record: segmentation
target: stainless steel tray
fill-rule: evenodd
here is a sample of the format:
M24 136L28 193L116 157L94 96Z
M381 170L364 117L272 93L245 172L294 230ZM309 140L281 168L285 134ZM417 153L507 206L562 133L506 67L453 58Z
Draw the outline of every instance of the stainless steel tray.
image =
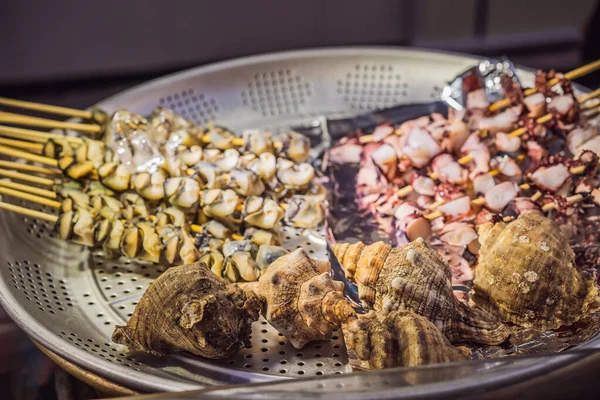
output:
M160 358L127 354L126 349L110 341L113 326L125 322L148 284L163 271L160 267L144 264L108 261L78 246L65 243L53 238L49 224L1 211L0 216L0 254L5 264L0 270L0 299L3 307L27 334L58 355L110 380L143 391L172 391L238 383L261 382L286 378L350 373L343 341L339 332L331 342L312 344L298 351L263 320L253 325L252 347L227 360L215 362L183 355ZM477 62L473 57L413 50L380 48L338 48L289 52L244 58L193 69L150 82L105 100L97 105L110 112L123 107L146 115L157 105L164 105L200 124L212 120L234 129L256 127L273 129L309 121L318 115L341 116L402 103L426 102L438 98L443 83ZM559 363L551 360L537 363L514 364L499 371L486 367L480 372L477 383L484 384L518 376L528 376L563 363ZM322 232L290 230L286 231L286 246L293 249L301 245L319 259L327 256ZM471 376L468 382L454 376L445 386L454 390L474 384ZM438 384L419 385L419 393L441 390ZM520 70L520 77L525 84L532 85L532 72Z

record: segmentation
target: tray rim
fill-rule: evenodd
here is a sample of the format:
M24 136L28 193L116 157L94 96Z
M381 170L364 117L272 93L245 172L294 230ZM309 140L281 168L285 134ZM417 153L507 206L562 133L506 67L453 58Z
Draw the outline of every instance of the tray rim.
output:
M113 382L117 382L129 387L145 391L178 391L208 388L200 384L174 380L152 375L152 380L148 380L148 374L133 370L123 366L102 362L81 349L71 347L59 337L37 322L16 300L7 289L7 283L0 277L0 304L9 316L26 334L46 348L83 369L93 371ZM114 102L117 98L134 96L139 92L153 89L168 84L174 80L186 79L197 74L206 74L219 70L275 61L284 61L324 56L338 57L343 56L398 56L400 52L405 57L432 58L463 63L476 62L480 56L455 52L397 46L341 46L304 49L269 53L242 57L186 69L159 77L120 92L93 105L101 107L104 103ZM560 356L527 368L516 368L508 374L505 370L499 374L493 372L479 375L476 379L470 377L462 378L452 381L419 385L411 396L444 395L455 394L468 390L498 387L509 382L515 383L561 367L581 359L585 355L563 352ZM519 70L531 72L530 68L518 66ZM337 376L325 376L319 379L335 379ZM278 378L271 381L278 382L290 378ZM585 92L586 88L576 85L580 89ZM591 343L581 344L580 349ZM261 385L260 381L249 385ZM54 337L56 341L51 341L49 337ZM389 397L384 395L377 398ZM316 378L303 378L313 380Z

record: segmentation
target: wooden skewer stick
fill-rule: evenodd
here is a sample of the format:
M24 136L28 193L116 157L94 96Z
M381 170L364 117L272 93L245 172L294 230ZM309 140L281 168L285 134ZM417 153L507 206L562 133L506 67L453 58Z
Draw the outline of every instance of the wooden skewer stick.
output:
M485 197L479 197L471 200L471 204L476 205L483 205L487 202L486 201ZM446 201L442 200L440 200L429 205L428 209L433 210L447 203ZM522 183L524 184L519 185L519 188L523 190L527 190L532 189L530 185L526 183Z
M437 211L426 215L424 215L424 219L425 218L431 221L444 215L441 212Z
M0 145L0 154L2 154L14 157L20 158L31 161L36 162L54 167L58 167L58 160L48 157L37 155L27 152L18 150L5 146Z
M600 88L588 94L581 96L577 99L578 103L582 103L596 97L600 96ZM541 125L546 123L552 120L552 114L547 114L543 116L536 119L536 123ZM509 137L518 137L524 134L527 130L523 128L519 128L508 134Z
M10 170L0 169L0 175L8 178L20 180L48 186L52 186L55 182L51 179L39 177L34 175L26 174Z
M527 128L522 127L515 130L508 134L509 137L517 137L521 136L527 132ZM543 116L536 119L536 123L541 125L551 121L553 117L552 114L547 114ZM468 154L459 159L458 162L459 164L464 165L468 163L474 159L470 154Z
M600 106L600 102L598 101L594 102L591 102L587 104L581 106L580 109L582 111L588 111Z
M575 69L564 74L564 78L571 80L576 79L592 72L600 68L600 59L580 67ZM511 103L509 99L502 99L490 105L489 110L492 112L494 112L504 108L510 106ZM528 96L537 92L537 88L529 88L524 91L524 95ZM556 77L546 84L550 87L556 85L559 81Z
M589 100L594 99L599 96L600 96L600 88L597 89L589 93L577 97L577 102L580 104L582 104L588 101Z
M2 194L30 201L55 208L60 208L61 204L60 202L51 200L41 197L22 192L1 186L2 181L0 179L0 194ZM46 220L54 223L58 220L58 216L18 206L8 203L0 201L0 209L3 209L24 215ZM190 230L195 233L200 233L203 231L203 227L195 224L190 224ZM234 240L242 240L244 236L234 233L230 236Z
M41 219L54 223L58 220L58 216L26 208L0 201L0 209L4 209L13 212L34 218Z
M190 226L190 230L195 233L201 233L203 230L203 226L194 224L191 224ZM244 236L234 233L230 237L234 240L242 240Z
M244 139L242 138L237 138L237 137L232 139L232 144L235 146L240 146L244 145ZM211 142L210 139L209 135L206 135L202 136L202 141L204 144L208 144Z
M42 197L22 192L12 189L0 186L0 194L8 195L8 196L20 198L25 200L59 209L62 203L52 200Z
M11 169L20 170L39 173L50 175L60 175L63 173L59 170L56 170L38 166L34 165L26 164L12 161L0 160L0 167L11 168Z
M0 122L22 125L49 128L56 128L80 131L85 133L94 134L100 133L102 129L101 125L91 124L74 123L41 118L4 112L0 112Z
M45 143L51 139L63 139L75 143L82 143L83 139L77 137L55 134L44 132L28 129L5 126L0 125L0 136L6 136L24 140L32 141L41 143ZM245 142L243 138L236 137L232 139L233 146L243 146ZM277 141L272 144L276 149L280 149L283 147L283 143ZM202 138L202 142L206 144L210 143L209 135L204 135ZM2 120L2 113L0 113L0 120Z
M468 155L463 157L456 161L460 164L464 165L471 161L473 159L468 156ZM501 173L501 171L497 169L495 169L488 172L488 174L492 176L496 176ZM521 154L516 157L515 156L515 161L519 162L525 159L527 157L523 154ZM428 176L432 179L436 180L440 177L437 174L432 172Z
M46 143L49 139L63 139L69 142L76 143L82 143L83 141L81 138L55 134L33 130L6 126L0 126L0 135L25 140L42 143Z
M59 196L53 191L22 184L16 182L5 180L0 180L0 186L25 192L52 199L55 199Z
M25 141L13 139L0 138L0 144L9 146L17 148L29 150L37 153L41 152L43 148L43 144L39 143L33 143Z
M81 110L72 108L50 105L33 102L11 99L0 97L0 104L2 105L38 111L54 114L87 119L91 119L93 115L91 111Z
M566 199L569 203L574 204L581 202L584 198L581 194L577 194L567 197ZM554 203L547 203L542 207L542 211L547 212L554 209L556 209L559 207Z
M531 197L530 199L535 202L535 201L539 200L542 196L543 195L541 191L536 191Z

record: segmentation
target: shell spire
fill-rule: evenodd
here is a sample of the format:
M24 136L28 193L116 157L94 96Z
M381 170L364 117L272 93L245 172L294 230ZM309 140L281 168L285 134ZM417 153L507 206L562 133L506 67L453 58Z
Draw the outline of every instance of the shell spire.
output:
M334 251L343 266L356 265L354 277L357 284L360 298L364 305L375 310L380 316L384 316L395 310L408 310L425 317L438 326L451 342L472 341L485 344L500 344L510 335L509 329L497 321L484 318L484 314L472 310L454 296L451 281L451 272L449 267L439 254L420 238L400 248L394 248L382 242L366 245L355 244L348 247L341 245L334 246Z

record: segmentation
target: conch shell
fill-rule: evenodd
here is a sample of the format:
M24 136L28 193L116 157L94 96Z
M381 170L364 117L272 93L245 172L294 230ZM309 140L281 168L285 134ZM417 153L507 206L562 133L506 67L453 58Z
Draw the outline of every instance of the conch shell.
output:
M117 326L112 337L113 342L128 346L130 350L141 351L159 356L180 351L187 351L200 356L214 359L227 357L250 344L251 323L258 318L260 311L260 301L250 292L246 293L234 284L228 284L222 279L213 274L203 262L194 263L171 268L157 278L145 293L137 305L131 318L125 326Z
M401 248L393 248L382 241L366 246L360 242L352 245L336 244L333 249L340 262L348 270L354 269L354 278L358 286L359 296L364 305L375 310L381 318L396 309L405 309L426 317L438 327L451 342L472 341L485 344L498 344L503 342L510 334L507 328L500 323L490 321L485 317L477 314L454 296L451 281L451 271L448 265L437 252L419 238Z
M344 338L352 360L354 356L364 362L358 364L361 368L380 369L401 366L415 366L463 360L468 356L452 345L437 327L426 318L409 311L393 311L384 317L379 317L372 311L367 314L359 316L343 326Z
M355 311L343 295L343 286L341 282L333 281L329 273L330 265L328 261L318 261L309 257L303 249L298 249L292 253L283 256L275 260L263 273L259 280L257 289L259 296L263 297L265 303L264 314L266 319L280 332L285 335L294 347L300 348L308 342L316 340L329 340L333 330L340 328L342 323L355 316Z
M501 222L494 225L490 223L482 226L479 239L482 245L474 282L472 300L479 308L497 315L504 320L523 326L547 330L574 323L595 309L598 298L598 289L592 279L584 277L574 266L574 254L558 225L537 212L531 211L522 214L515 220L508 224Z

